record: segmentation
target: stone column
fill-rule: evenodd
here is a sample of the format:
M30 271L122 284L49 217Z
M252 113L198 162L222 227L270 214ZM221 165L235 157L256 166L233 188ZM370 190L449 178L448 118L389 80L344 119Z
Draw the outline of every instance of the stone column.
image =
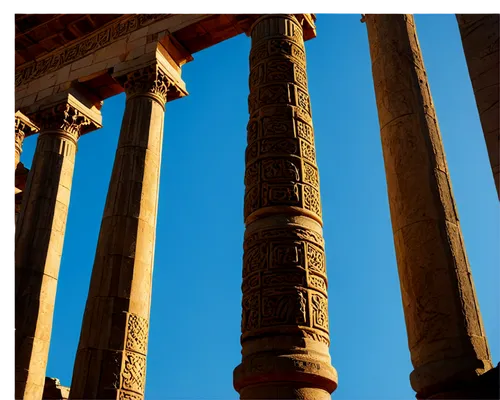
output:
M14 180L12 188L12 193L14 197L13 207L14 227L15 228L21 210L22 192L25 188L18 185L16 181L21 181L23 185L26 182L22 179L17 179L17 165L18 167L22 151L23 143L25 136L31 135L38 131L38 127L27 117L19 111L12 114L12 172L14 175ZM25 169L21 162L21 167L23 170L21 176L25 176L26 167Z
M489 157L497 192L500 200L500 84L499 55L500 37L499 14L476 14L472 15L462 14L457 14L457 19L462 41L465 56L470 76Z
M117 78L125 88L127 100L109 188L102 220L90 285L74 367L70 395L70 399L127 399L134 400L143 399L145 386L147 348L158 201L160 168L165 106L167 99L180 94L164 58L158 53L158 59L151 64L126 72L121 71Z
M42 398L51 333L57 282L68 211L77 142L80 135L100 126L100 115L84 106L72 95L67 94L61 101L44 108L34 115L34 119L41 128L32 165L23 197L21 211L17 222L15 243L15 399L38 400Z
M256 21L251 29L249 120L247 131L244 214L246 229L244 238L242 320L241 328L242 362L234 371L234 386L242 399L328 399L337 386L337 373L330 364L327 283L318 175L306 71L306 60L301 23L293 15L265 15Z
M39 128L27 117L18 110L15 114L15 169L19 163L22 150L22 144L26 135L34 134Z
M457 384L471 380L493 367L466 253L437 120L412 15L366 15L365 20L367 25L374 83L381 135L393 232L410 353L414 369L410 376L411 384L419 399L453 389Z

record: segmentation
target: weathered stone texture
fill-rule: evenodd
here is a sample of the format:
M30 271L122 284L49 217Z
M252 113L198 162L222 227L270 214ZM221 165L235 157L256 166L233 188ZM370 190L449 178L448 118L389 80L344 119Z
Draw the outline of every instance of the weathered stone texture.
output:
M497 192L500 200L500 69L500 33L499 14L476 14L472 15L458 14L457 19L464 51L484 135Z
M419 397L425 397L451 388L459 382L471 380L492 368L491 359L464 245L444 151L413 18L411 15L366 15L373 76L380 127L393 231L410 352L414 369L410 377L412 386Z
M73 373L70 399L143 399L145 386L147 346L154 252L164 114L168 94L172 86L172 81L156 63L117 77L123 83L127 96L126 105L99 237L91 281Z
M17 224L15 243L15 359L16 399L40 400L43 391L52 324L58 276L63 246L73 173L77 141L85 126L89 125L90 121L82 111L75 108L66 101L39 111L33 118L41 128L33 161L24 193L21 210Z
M319 187L319 178L315 154L310 102L307 85L306 62L302 27L295 17L290 15L267 15L258 20L251 30L252 46L250 57L249 104L250 119L247 130L244 215L246 226L244 245L242 299L242 363L234 370L234 386L242 399L328 399L337 386L337 374L332 366L328 350L329 340L327 285Z

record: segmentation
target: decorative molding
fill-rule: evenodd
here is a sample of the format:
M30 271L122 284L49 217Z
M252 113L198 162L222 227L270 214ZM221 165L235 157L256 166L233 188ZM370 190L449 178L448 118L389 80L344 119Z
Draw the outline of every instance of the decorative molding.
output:
M38 131L39 129L32 121L19 111L15 112L15 140L16 150L17 148L20 154L21 148L24 137L34 133Z
M17 87L32 81L46 74L53 72L98 50L116 41L120 38L154 22L170 16L170 14L138 14L119 19L111 22L102 28L70 45L58 51L19 67L15 74L15 86Z

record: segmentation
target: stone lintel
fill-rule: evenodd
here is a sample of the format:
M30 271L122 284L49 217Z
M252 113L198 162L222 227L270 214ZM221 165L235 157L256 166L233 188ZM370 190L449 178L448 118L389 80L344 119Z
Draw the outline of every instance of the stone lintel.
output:
M188 95L185 82L181 79L180 72L169 62L169 58L172 59L169 53L161 43L157 43L156 47L151 51L136 59L118 64L114 67L113 77L118 80L122 80L126 75L138 70L154 65L156 65L168 78L171 81L173 90L169 90L167 97L167 101L171 101Z
M26 108L25 113L31 116L37 123L46 112L50 112L56 108L63 105L68 105L79 113L82 117L86 118L88 123L82 125L80 136L90 132L102 128L102 116L100 110L103 102L95 102L95 100L83 95L81 91L74 87L68 88L68 90L49 97L37 102Z

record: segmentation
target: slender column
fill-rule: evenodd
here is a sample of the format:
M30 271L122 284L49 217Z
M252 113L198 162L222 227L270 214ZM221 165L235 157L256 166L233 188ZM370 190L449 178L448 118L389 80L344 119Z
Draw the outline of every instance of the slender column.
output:
M373 76L380 127L392 224L409 346L414 370L410 375L411 385L420 398L447 391L462 381L470 380L492 368L491 359L466 253L437 120L412 15L369 15L365 17L367 25Z
M247 135L244 214L246 229L244 238L242 320L241 328L242 362L234 371L234 386L242 399L328 399L337 386L337 373L331 365L327 301L327 283L321 213L318 170L316 162L311 112L307 83L305 50L301 25L293 15L266 15L257 20L251 29L249 120Z
M63 245L72 181L77 141L81 134L85 133L97 126L90 118L85 107L68 96L64 101L43 109L34 117L41 127L34 158L23 197L21 211L17 224L15 245L15 399L38 400L42 398L51 333L57 282Z
M462 41L464 52L475 97L495 183L498 195L500 200L500 72L499 68L500 62L499 48L500 44L500 36L499 14L476 14L472 15L462 14L457 14L457 19Z
M26 135L32 134L38 131L38 127L28 118L24 114L19 111L15 112L15 169L20 161L20 157L22 150L22 144Z
M19 181L20 179L16 179L18 174L16 172L21 156L24 138L25 136L33 134L38 131L38 127L27 117L19 111L16 111L12 116L12 172L14 175L14 184L12 188L12 193L14 196L13 212L14 220L14 230L21 210L22 193L24 187L21 188L16 180ZM25 169L21 162L21 165L23 172L27 170ZM22 179L21 182L24 184L26 180ZM24 174L20 175L24 177Z
M161 64L156 62L118 77L125 89L127 97L125 110L109 188L103 216L74 368L70 394L70 399L143 399L145 386L147 347L159 187L159 180L166 97L177 88Z

